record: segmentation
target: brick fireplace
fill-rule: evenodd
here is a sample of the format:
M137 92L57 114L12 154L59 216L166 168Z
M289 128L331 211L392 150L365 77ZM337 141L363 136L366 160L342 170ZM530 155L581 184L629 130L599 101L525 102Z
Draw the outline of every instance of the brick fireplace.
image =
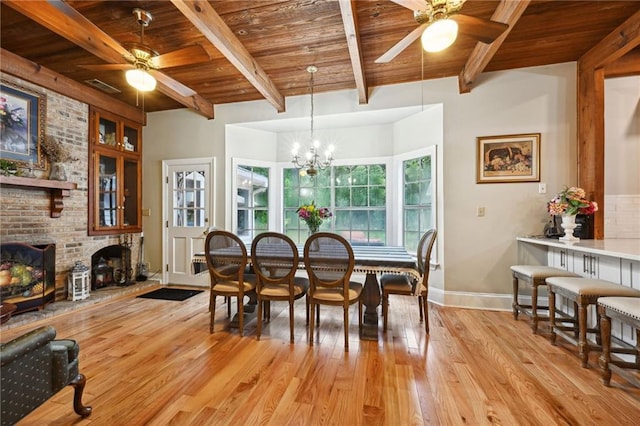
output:
M89 105L85 104L4 73L0 73L0 78L14 84L42 93L46 95L46 134L52 134L69 149L73 158L78 159L65 164L68 180L77 184L77 189L70 191L70 195L64 199L64 208L59 218L52 218L50 213L51 199L48 191L43 189L2 186L0 193L0 239L4 242L18 242L34 244L44 241L55 243L55 300L64 300L67 296L67 276L77 260L86 265L91 265L92 255L102 248L119 244L119 235L107 236L88 236L88 224ZM130 257L137 258L139 249L138 234L133 234L133 243L130 249ZM49 171L35 170L37 177L46 178Z

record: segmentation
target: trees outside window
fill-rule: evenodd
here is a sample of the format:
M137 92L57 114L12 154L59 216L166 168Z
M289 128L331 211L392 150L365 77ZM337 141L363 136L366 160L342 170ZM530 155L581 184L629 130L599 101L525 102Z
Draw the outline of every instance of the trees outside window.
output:
M296 211L300 205L313 202L319 207L328 207L333 213L333 218L323 223L320 230L335 232L343 236L353 244L386 244L386 212L387 196L386 192L387 172L386 164L369 164L367 165L352 165L334 166L321 171L314 177L306 175L300 176L299 170L294 168L284 169L283 193L284 197L284 220L283 227L286 234L296 241L301 243L306 239L308 231L304 222L299 219Z

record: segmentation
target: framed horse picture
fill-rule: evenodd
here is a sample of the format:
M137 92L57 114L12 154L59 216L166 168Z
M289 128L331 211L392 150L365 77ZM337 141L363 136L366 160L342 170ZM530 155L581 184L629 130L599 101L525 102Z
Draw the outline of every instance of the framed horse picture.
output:
M476 183L536 182L540 182L540 133L509 135L497 136L485 136L477 138L477 168Z

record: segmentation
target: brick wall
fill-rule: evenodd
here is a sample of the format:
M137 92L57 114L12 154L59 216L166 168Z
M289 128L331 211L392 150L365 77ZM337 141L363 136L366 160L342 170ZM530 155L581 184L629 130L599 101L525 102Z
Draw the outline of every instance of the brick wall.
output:
M89 153L88 149L89 109L88 105L4 73L0 73L2 80L46 95L47 106L46 117L46 134L54 136L68 148L75 160L66 164L67 180L77 183L77 190L72 190L70 196L64 198L64 208L60 218L51 218L49 192L43 189L24 189L13 187L0 187L0 242L22 242L32 244L44 242L54 242L56 246L56 300L65 299L67 295L66 286L68 272L78 260L88 266L91 262L91 255L103 247L118 243L118 236L88 236L88 169ZM132 249L132 260L134 265L138 255L139 244L137 242ZM46 178L49 171L35 170L36 177ZM140 239L134 235L134 242Z

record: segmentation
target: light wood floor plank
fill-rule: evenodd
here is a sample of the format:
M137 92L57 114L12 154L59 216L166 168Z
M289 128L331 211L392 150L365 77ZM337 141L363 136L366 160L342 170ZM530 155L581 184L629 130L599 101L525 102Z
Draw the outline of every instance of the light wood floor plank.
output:
M425 334L415 298L391 297L388 333L380 333L378 342L363 341L358 338L357 305L350 310L349 352L345 353L341 309L323 306L313 348L309 346L303 299L295 304L295 344L289 344L288 312L287 303L272 303L271 321L264 323L262 340L255 340L256 320L246 323L244 338L230 327L222 297L218 299L215 333L209 334L208 291L181 302L144 299L129 296L18 327L1 330L3 343L44 323L55 326L58 338L73 338L81 344L80 369L88 377L83 402L93 406L92 416L81 420L72 410L73 389L64 389L22 421L20 425L213 425L421 425L530 425L635 424L640 418L640 391L613 374L612 388L602 386L595 353L590 357L588 369L581 368L576 348L559 340L558 347L550 344L543 325L540 335L533 335L527 319L513 320L510 312L497 312L430 306L430 335Z

